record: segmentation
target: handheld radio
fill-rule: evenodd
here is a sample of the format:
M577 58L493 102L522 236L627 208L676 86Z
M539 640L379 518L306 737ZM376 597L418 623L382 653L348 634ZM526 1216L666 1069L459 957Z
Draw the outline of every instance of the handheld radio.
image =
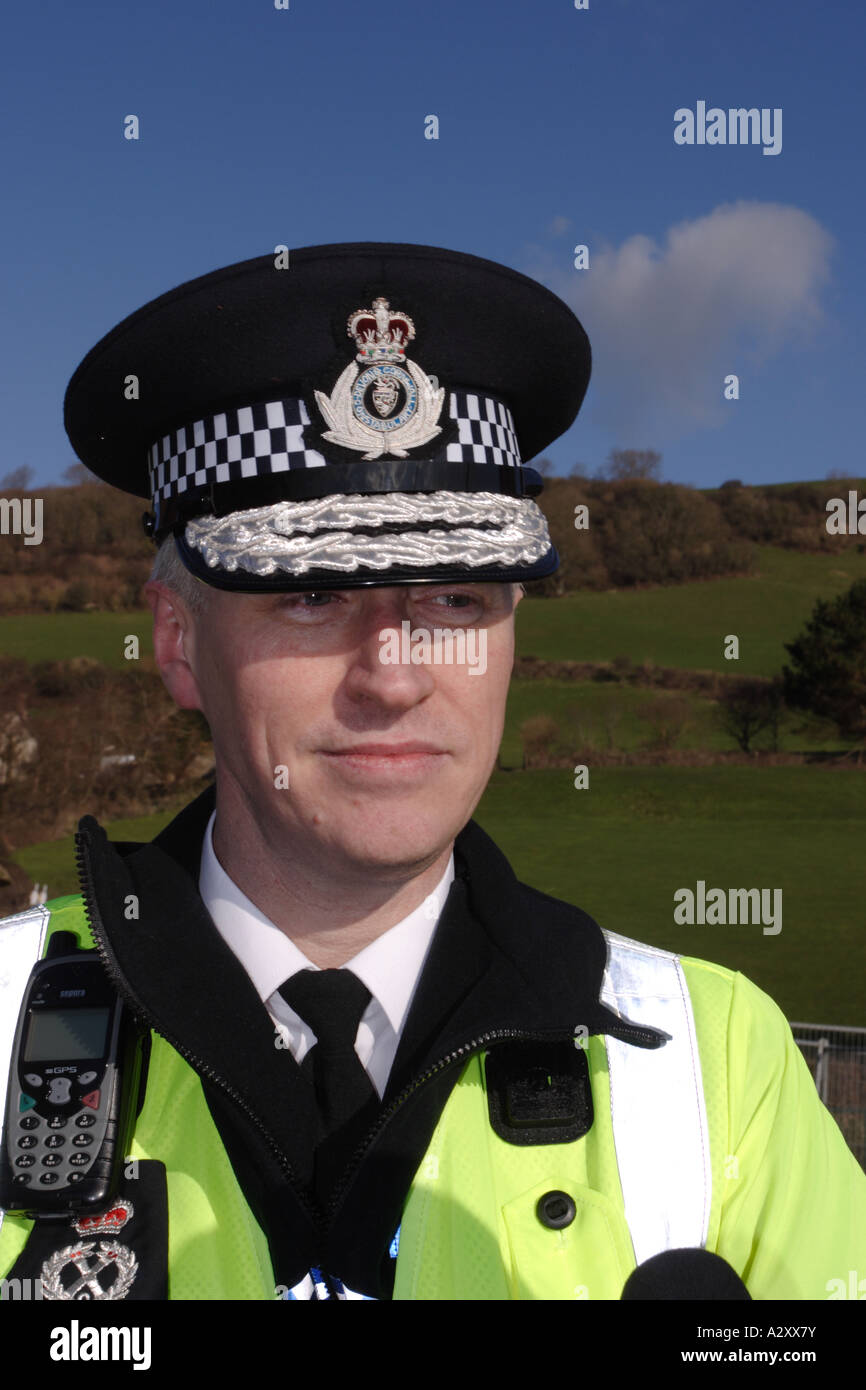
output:
M33 967L22 1004L12 1053L0 1165L0 1209L36 1217L58 1216L101 1206L115 1194L140 1101L144 1033L117 994L96 951L77 950L77 938L67 931L53 934L46 957Z

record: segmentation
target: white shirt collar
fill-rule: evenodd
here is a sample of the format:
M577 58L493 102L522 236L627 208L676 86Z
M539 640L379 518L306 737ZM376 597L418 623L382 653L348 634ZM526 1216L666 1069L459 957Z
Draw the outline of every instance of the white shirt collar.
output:
M317 968L280 928L264 915L226 873L213 850L212 833L216 812L212 813L204 836L199 878L199 892L220 934L243 965L264 1003L296 970ZM400 1033L438 921L454 877L454 852L437 886L412 913L377 938L346 963L364 984L382 1007L396 1035Z

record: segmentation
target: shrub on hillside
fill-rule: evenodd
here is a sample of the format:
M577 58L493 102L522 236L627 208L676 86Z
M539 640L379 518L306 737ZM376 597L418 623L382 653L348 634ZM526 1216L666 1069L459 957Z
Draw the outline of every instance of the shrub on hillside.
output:
M692 708L688 700L681 697L668 695L649 700L641 706L639 713L641 719L649 726L650 732L648 746L655 749L664 750L673 748L681 736L692 723Z
M866 737L866 580L859 580L835 599L818 601L804 630L794 642L786 645L792 665L783 669L784 695L790 705L833 720L843 737Z
M527 590L546 597L580 589L605 589L646 584L679 583L718 575L749 572L755 567L751 545L736 536L726 524L716 501L690 488L643 479L619 481L576 479L551 479L540 499L561 564L556 575L529 585ZM587 506L589 523L587 530L574 528L576 506Z
M777 678L770 681L758 678L746 678L727 683L718 694L717 717L723 729L737 744L744 753L752 752L756 740L762 735L768 735L770 748L777 752L779 728L784 708L782 682Z

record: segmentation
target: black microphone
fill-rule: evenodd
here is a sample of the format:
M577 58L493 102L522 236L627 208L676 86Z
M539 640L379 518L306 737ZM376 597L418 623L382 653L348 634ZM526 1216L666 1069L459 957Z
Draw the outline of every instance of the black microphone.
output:
M661 1252L635 1268L627 1279L621 1296L623 1300L752 1300L745 1285L730 1265L718 1255L701 1248L684 1248Z

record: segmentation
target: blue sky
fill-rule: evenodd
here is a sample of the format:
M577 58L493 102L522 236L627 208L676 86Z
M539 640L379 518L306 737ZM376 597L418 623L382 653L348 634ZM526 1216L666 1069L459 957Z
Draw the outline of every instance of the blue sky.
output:
M274 249L350 240L410 241L455 248L498 260L541 279L575 307L594 345L595 369L587 400L573 428L548 451L557 471L599 468L612 448L656 448L667 478L711 487L732 476L753 483L825 476L833 468L863 476L864 215L862 57L866 23L858 6L800 0L593 0L579 12L571 0L381 0L374 6L339 0L294 0L282 11L269 0L169 0L73 5L46 0L7 15L2 73L3 178L0 474L30 464L40 485L56 482L74 457L61 425L64 387L81 357L118 319L186 278ZM673 112L698 103L782 111L782 152L765 156L760 145L676 145ZM139 141L123 139L123 119L132 112L141 120ZM739 375L740 400L723 400L723 378ZM572 267L576 244L589 245L589 269ZM425 116L439 116L439 140L424 139Z

